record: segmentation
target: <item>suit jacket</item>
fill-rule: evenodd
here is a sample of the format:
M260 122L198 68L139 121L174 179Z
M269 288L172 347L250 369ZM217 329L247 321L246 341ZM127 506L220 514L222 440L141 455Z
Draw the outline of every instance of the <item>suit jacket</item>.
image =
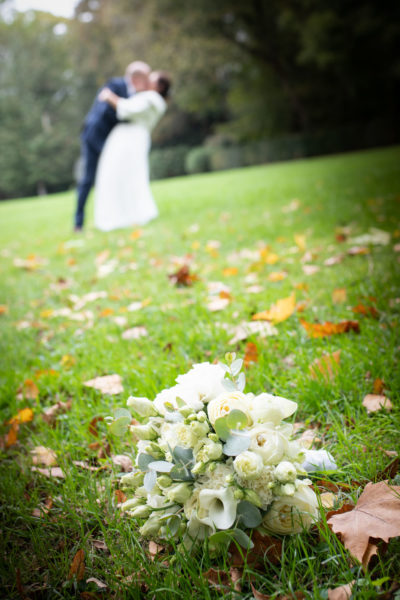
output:
M96 151L100 153L107 137L111 130L116 125L118 121L115 110L106 102L101 102L96 98L85 119L81 136L83 141L88 144ZM120 97L128 98L128 93L127 86L123 77L110 79L104 86L109 88Z

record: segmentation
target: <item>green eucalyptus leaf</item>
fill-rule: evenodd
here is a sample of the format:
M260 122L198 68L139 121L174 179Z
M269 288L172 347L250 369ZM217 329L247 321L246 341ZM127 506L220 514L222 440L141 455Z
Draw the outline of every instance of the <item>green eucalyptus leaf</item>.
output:
M243 392L244 388L245 388L246 378L244 373L242 372L241 372L236 380L237 388L240 392Z
M242 368L243 364L243 359L236 359L231 365L230 369L233 376L234 376L238 375Z
M189 466L193 466L194 462L194 457L192 449L179 446L175 446L172 452L172 456L175 463L179 465Z
M225 418L227 426L231 429L241 429L245 427L248 423L248 418L244 412L238 409L232 409Z
M114 411L114 418L115 420L119 419L123 417L128 418L131 420L132 418L130 411L124 408L119 408Z
M121 417L117 419L116 419L110 424L109 429L109 430L113 435L120 436L124 435L127 431L132 419L131 415L128 417Z
M257 527L261 524L262 520L262 516L260 510L256 506L251 503L247 501L241 501L237 507L237 515L239 519L239 524L244 526L246 528L253 528Z
M230 429L227 424L227 418L226 416L224 417L217 418L214 424L214 429L220 439L224 441L228 438L230 433Z
M233 536L234 538L238 543L240 545L247 550L254 548L254 544L244 531L240 529L235 529L233 532Z
M174 464L166 461L160 461L156 460L149 463L148 468L153 471L163 473L169 473L172 469L174 466Z
M143 484L147 492L151 492L153 489L157 481L157 473L154 471L150 471L150 470L146 472L144 479Z
M228 392L237 391L237 387L236 387L235 383L230 380L225 378L221 382L223 386Z
M148 454L144 453L140 453L137 460L137 464L140 470L145 471L147 470L150 463L156 461L156 459L152 456Z

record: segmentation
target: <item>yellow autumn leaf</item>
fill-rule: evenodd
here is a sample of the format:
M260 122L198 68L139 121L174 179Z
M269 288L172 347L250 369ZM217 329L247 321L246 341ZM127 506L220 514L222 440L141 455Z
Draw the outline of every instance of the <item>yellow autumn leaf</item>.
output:
M294 237L295 242L298 247L300 251L304 252L306 248L306 235L302 234L295 234Z
M76 364L76 359L72 356L68 354L65 355L63 355L60 362L61 366L65 368L69 368Z
M282 280L286 278L287 277L287 273L283 271L274 271L269 274L267 278L269 282L277 282Z
M270 321L275 324L281 322L285 320L291 316L295 310L296 305L295 300L295 295L293 294L286 298L279 299L276 303L272 305L270 309L253 315L252 320L265 320Z
M20 409L17 414L8 421L8 424L19 424L28 422L32 421L33 417L33 412L31 408L27 407L26 408Z

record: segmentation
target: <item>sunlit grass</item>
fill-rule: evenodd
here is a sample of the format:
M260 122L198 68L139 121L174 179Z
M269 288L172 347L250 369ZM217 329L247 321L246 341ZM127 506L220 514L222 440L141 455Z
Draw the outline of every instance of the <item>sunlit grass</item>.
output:
M400 198L399 148L339 156L157 182L152 185L161 217L143 229L140 238L128 230L102 234L93 230L89 204L87 229L81 237L72 235L73 192L46 198L0 203L1 250L0 305L7 305L8 312L0 316L2 434L9 430L6 422L24 406L30 406L35 414L33 422L19 426L18 444L1 451L2 567L4 598L20 598L19 580L28 598L76 598L85 590L96 594L96 585L84 582L94 576L107 584L106 598L220 598L223 592L213 589L202 575L210 566L229 568L229 556L211 559L206 550L193 558L169 549L153 562L149 559L134 522L121 517L116 505L119 469L88 445L108 436L104 422L98 422L99 439L90 434L89 423L96 416L108 416L132 394L152 397L197 361L222 359L227 349L243 353L245 342L229 347L230 334L223 326L250 320L252 315L295 291L297 302L306 302L304 311L277 325L278 336L262 339L254 336L249 339L257 344L260 359L247 370L247 391L267 391L294 399L300 405L295 420L319 425L324 443L336 457L339 469L332 479L352 484L350 492L341 493L339 500L356 499L367 481L374 481L391 459L381 450L399 450L399 325L400 321L399 256L392 247L400 242ZM399 569L399 541L394 539L368 575L350 561L347 553L322 521L320 531L285 539L282 563L244 571L242 597L252 598L250 583L267 595L302 593L309 598L327 598L327 589L356 579L356 598L375 598L380 589L387 589ZM39 444L53 449L67 478L55 482L31 471L30 450ZM369 254L346 255L352 239L338 242L334 234L341 228L350 227L350 239L368 232L371 226L392 233L389 245L367 245ZM51 315L50 311L73 306L70 296L102 290L108 295L81 308L93 312L93 327L85 329L85 323ZM361 332L310 339L298 318L319 322L358 319ZM376 378L383 379L394 410L368 415L361 403ZM315 358L341 349L340 367L332 382L311 379L309 366ZM90 378L111 373L121 374L125 391L118 396L105 396L81 384ZM206 307L209 281L221 281L230 287L232 300L225 310L211 314ZM178 268L172 257L186 257L200 280L188 288L175 288L167 277ZM18 400L17 389L39 369L54 369L58 375L46 374L35 380L40 390L39 399ZM85 578L77 584L68 579L71 560L80 547L87 553ZM56 401L73 401L71 410L59 416L54 429L42 420L41 413ZM257 254L263 244L279 257L275 265L261 264L236 254L245 248ZM25 259L32 254L49 261L30 273L14 265L15 258ZM106 261L117 260L111 273L99 279L95 260L103 250L110 250ZM303 274L304 252L297 249L295 235L305 235L308 263L321 267L313 276ZM146 327L149 335L137 340L122 340L121 331L137 325ZM129 442L108 437L112 453L133 454ZM376 306L379 318L365 317L351 310L360 302ZM49 496L54 500L50 512L39 518L31 513ZM332 301L332 291L346 287L347 301L337 304ZM79 460L104 468L94 474L73 464ZM289 274L280 282L269 282L269 273L284 270ZM324 266L325 258L346 254L340 265ZM249 294L249 274L253 274L262 292ZM146 301L143 309L131 313L125 309L134 301ZM238 267L238 275L224 276L224 267ZM70 367L61 366L65 354L74 357ZM127 317L123 328L112 320L117 316ZM58 290L53 285L65 280L69 287ZM96 548L95 540L104 541L108 550ZM23 330L15 326L23 320L30 324ZM370 582L388 576L380 587Z

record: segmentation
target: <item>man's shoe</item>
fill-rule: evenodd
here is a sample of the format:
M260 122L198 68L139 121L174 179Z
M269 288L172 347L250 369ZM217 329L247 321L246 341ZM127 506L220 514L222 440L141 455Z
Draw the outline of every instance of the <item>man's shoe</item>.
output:
M81 226L75 226L74 228L74 232L81 232L83 231L83 227Z

